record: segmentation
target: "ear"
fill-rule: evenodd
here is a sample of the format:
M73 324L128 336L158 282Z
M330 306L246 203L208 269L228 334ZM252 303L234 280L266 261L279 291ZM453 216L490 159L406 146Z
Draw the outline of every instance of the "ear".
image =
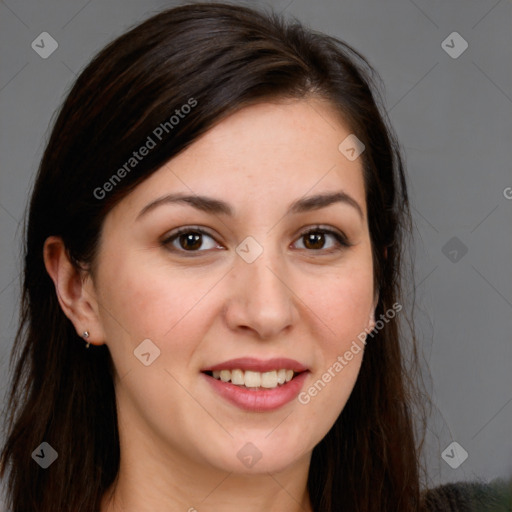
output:
M373 330L374 329L376 324L375 317L375 311L378 303L379 297L379 291L378 289L375 293L373 302L369 317L369 322L368 327L369 331Z
M69 259L64 243L60 237L51 236L44 242L43 255L46 269L54 283L60 307L73 324L79 336L83 336L84 331L89 331L87 342L97 345L103 344L105 337L101 321L98 313L99 309L96 294L90 274L75 267Z
M372 307L370 314L369 325L369 329L372 331L376 324L375 319L375 311L379 300L380 294L380 290L376 290ZM387 247L384 247L384 259L387 259L388 251L387 252Z

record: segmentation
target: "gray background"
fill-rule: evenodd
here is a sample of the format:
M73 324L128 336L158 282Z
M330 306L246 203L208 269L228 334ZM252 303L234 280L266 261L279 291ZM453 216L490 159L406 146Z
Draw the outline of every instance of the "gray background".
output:
M401 0L386 1L286 0L270 3L275 9L296 17L314 29L345 39L367 57L384 79L386 108L405 152L416 232L417 335L431 374L430 389L435 406L429 425L426 452L431 484L477 478L488 479L512 475L512 345L511 341L512 323L512 174L512 3L508 0L451 1ZM19 287L21 222L30 189L56 110L77 74L106 43L155 12L178 3L166 1L128 0L10 0L0 2L1 63L0 68L0 222L1 250L0 289L0 382L2 397L7 385L8 357L15 330ZM42 59L30 46L41 32L49 32L60 45L48 59ZM450 468L441 453L455 440L468 452L468 457L457 469ZM458 58L451 58L441 44L452 32L458 32L469 46ZM462 48L460 40L448 38L452 53ZM271 5L254 1L251 5ZM458 456L458 448L448 454Z

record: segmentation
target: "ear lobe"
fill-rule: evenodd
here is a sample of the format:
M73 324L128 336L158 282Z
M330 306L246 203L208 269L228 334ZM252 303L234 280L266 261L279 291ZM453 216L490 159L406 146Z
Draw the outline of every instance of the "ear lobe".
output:
M69 258L63 241L60 237L52 236L46 239L43 250L44 263L47 271L54 283L57 296L61 309L73 324L79 336L85 331L90 332L87 342L100 345L104 338L102 326L97 314L96 300L94 296L86 290L86 282L91 277L85 276L75 267Z
M370 331L373 330L376 324L375 317L375 311L377 307L380 296L380 290L376 290L375 295L374 293L374 298L372 306L370 313L369 322L369 327Z
M376 324L375 319L375 311L377 307L380 296L380 291L379 289L375 291L374 299L372 309L370 315L369 327L372 331ZM388 252L387 247L384 247L384 259L387 259Z
M375 313L376 305L378 300L378 296L377 295L377 300L375 301L370 313L369 324L369 329L370 331L374 329L376 324L375 317Z

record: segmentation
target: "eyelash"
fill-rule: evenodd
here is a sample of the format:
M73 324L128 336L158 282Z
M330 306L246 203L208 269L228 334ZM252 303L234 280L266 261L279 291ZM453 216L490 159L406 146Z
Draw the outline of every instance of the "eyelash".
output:
M331 229L320 226L316 226L301 233L297 240L303 239L306 236L315 233L319 233L332 236L336 240L337 247L328 249L301 249L309 252L318 253L331 254L342 250L352 246L345 235ZM180 228L162 240L161 245L165 247L170 251L185 254L190 257L194 257L196 253L206 252L209 250L196 250L188 251L182 248L169 247L173 241L177 240L181 235L194 233L195 234L205 235L218 243L213 236L202 228L190 226L192 227L188 227Z

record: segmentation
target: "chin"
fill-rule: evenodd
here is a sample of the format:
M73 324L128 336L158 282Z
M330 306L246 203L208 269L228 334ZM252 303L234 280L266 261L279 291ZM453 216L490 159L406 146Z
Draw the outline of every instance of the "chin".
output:
M246 435L243 440L239 438L232 440L232 446L226 446L218 456L214 458L214 466L224 471L245 475L250 474L255 475L281 472L291 467L305 457L305 454L312 452L305 447L301 447L301 440L287 436L287 443L269 439L267 430L264 434Z

